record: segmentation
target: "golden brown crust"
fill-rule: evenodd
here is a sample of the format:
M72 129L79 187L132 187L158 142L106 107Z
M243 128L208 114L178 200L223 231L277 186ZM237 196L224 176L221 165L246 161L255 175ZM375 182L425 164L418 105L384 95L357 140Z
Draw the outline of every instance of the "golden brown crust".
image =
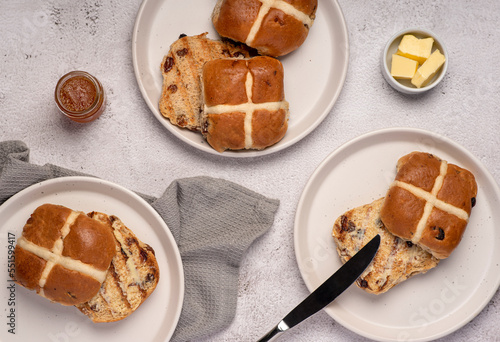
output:
M259 0L219 0L214 10L212 17L212 21L217 32L222 36L244 43L258 14L262 4Z
M101 282L91 277L75 271L69 270L59 265L55 265L52 269L43 288L44 296L52 301L66 305L74 305L85 302L94 297L101 287Z
M279 142L284 136L287 130L288 125L287 122L287 111L281 109L277 111L259 110L255 111L252 118L252 123L253 127L252 134L253 148L260 150Z
M245 81L247 76L248 70L247 62L243 60L229 59L220 59L206 64L203 69L202 74L202 84L204 104L207 106L214 106L223 104L234 105L244 103L248 101L245 85Z
M99 222L81 213L77 218L73 224L69 233L64 240L64 248L61 255L78 260L84 263L92 265L98 270L105 271L108 269L110 261L114 255L114 241L107 228Z
M276 59L267 57L256 57L248 60L248 69L253 78L252 97L252 103L259 103L284 101L285 97L284 92L284 70L280 61Z
M421 237L419 244L438 258L445 258L449 256L453 250L457 247L461 240L467 224L467 221L445 212L436 208L433 208Z
M477 185L475 178L471 172L452 164L449 164L446 176L444 179L443 185L437 195L437 198L443 200L455 206L464 210L470 214L472 209L472 203L471 198L477 196Z
M261 29L257 33L253 41L252 45L262 54L273 56L283 56L295 50L303 44L307 37L309 31L309 27L305 26L303 22L298 20L294 17L283 13L281 10L271 9L265 17L264 17Z
M250 55L249 49L242 45L238 45L228 41L213 40L206 38L207 32L196 36L186 36L179 39L172 44L169 51L164 57L161 63L161 70L163 78L163 83L159 107L161 114L173 124L180 127L195 131L200 131L200 113L202 109L202 105L200 79L202 67L207 61L219 58L236 57L246 57Z
M381 218L388 230L395 235L418 244L438 258L447 258L458 245L466 228L472 207L472 203L477 195L477 186L474 176L470 171L446 162L431 154L420 152L413 152L401 158L398 162L397 175L387 194L381 213Z
M284 72L281 63L275 58L258 56L253 58L241 60L229 59L221 59L208 62L204 66L202 76L202 89L205 106L202 118L203 134L211 146L216 150L221 152L227 149L237 150L242 149L262 149L272 145L281 140L285 134L288 126L288 104L285 100L284 89ZM248 122L244 123L248 117Z
M441 160L432 154L413 152L399 159L397 165L397 173L395 179L404 182L417 186L429 192L432 190L436 179L440 173Z
M23 235L26 240L45 248L51 249L56 241L56 240L60 238L61 234L60 230L68 218L72 211L71 209L60 206L56 206L49 204L44 204L35 209L35 210L28 220L23 228Z
M23 249L16 245L15 252L15 264L16 266L15 279L17 283L30 290L34 290L38 293L40 289L39 284L39 280L46 265L47 261Z
M21 285L51 300L64 305L74 305L87 301L95 295L100 287L102 280L96 279L96 274L103 274L109 266L114 253L114 238L107 228L99 222L89 218L84 214L59 205L43 204L34 211L24 227L22 235L19 239L16 248L16 265L15 280ZM82 264L84 271L80 270Z
M244 129L245 113L237 112L229 112L224 114L208 114L206 119L207 125L205 135L208 143L218 152L222 152L228 149L240 150L245 148L245 131Z
M311 25L315 18L315 13L318 5L317 0L278 0L270 1L248 0L219 0L213 11L212 20L215 28L220 35L246 44L258 50L260 54L278 57L289 53L300 47L306 39ZM255 23L258 27L253 38L252 29Z
M425 200L417 198L408 191L398 187L392 187L389 191L386 196L385 204L382 208L381 215L382 220L391 233L405 240L411 241L415 231L407 228L417 226L423 214L425 205Z

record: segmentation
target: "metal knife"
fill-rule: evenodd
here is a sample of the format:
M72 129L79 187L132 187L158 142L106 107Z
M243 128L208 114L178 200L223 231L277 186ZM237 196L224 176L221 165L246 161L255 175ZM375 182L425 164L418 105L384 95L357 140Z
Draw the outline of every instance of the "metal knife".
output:
M299 304L289 313L271 330L257 342L262 342L271 341L283 332L293 327L322 309L330 303L357 279L371 262L379 247L380 243L380 236L378 234L359 251L329 278Z

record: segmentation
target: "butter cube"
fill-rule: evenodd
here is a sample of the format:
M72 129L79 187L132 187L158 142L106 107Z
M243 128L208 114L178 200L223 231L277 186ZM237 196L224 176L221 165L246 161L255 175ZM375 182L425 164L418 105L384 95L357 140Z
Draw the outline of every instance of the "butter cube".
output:
M434 41L432 37L420 39L412 35L404 35L398 47L397 54L408 58L413 59L419 62L419 64L423 64L426 60L431 54L432 48Z
M419 67L413 78L411 79L411 83L418 88L425 86L434 77L437 72L443 65L446 59L444 55L438 50L435 50L431 55L424 63L423 65Z
M418 62L414 60L395 54L392 55L391 70L391 76L397 79L412 79L416 72L418 67Z

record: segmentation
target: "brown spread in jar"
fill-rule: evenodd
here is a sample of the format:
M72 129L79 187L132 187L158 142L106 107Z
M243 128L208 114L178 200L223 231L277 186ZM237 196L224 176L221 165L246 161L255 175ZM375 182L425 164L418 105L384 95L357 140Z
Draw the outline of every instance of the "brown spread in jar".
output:
M61 112L72 120L79 122L89 122L98 118L104 110L106 101L104 90L100 82L93 76L83 71L73 71L61 77L56 87L55 96L56 104Z
M62 106L67 109L71 111L83 111L90 108L94 102L96 98L96 89L94 85L91 81L86 78L82 76L77 76L67 80L62 86L60 90L60 97Z

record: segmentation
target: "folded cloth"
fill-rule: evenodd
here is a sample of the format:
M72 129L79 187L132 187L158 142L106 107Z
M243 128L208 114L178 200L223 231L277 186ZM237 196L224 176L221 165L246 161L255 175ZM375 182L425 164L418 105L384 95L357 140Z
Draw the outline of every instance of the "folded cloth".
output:
M231 323L235 314L238 284L238 271L243 254L256 238L264 234L273 224L275 213L279 205L279 200L270 199L232 182L204 176L174 180L160 198L140 194L162 217L171 231L178 245L182 260L185 274L185 297L179 322L172 338L174 342L186 341L207 336L224 328ZM29 149L22 141L0 141L0 205L14 194L31 185L51 178L80 175L84 174L49 164L41 166L29 163Z

